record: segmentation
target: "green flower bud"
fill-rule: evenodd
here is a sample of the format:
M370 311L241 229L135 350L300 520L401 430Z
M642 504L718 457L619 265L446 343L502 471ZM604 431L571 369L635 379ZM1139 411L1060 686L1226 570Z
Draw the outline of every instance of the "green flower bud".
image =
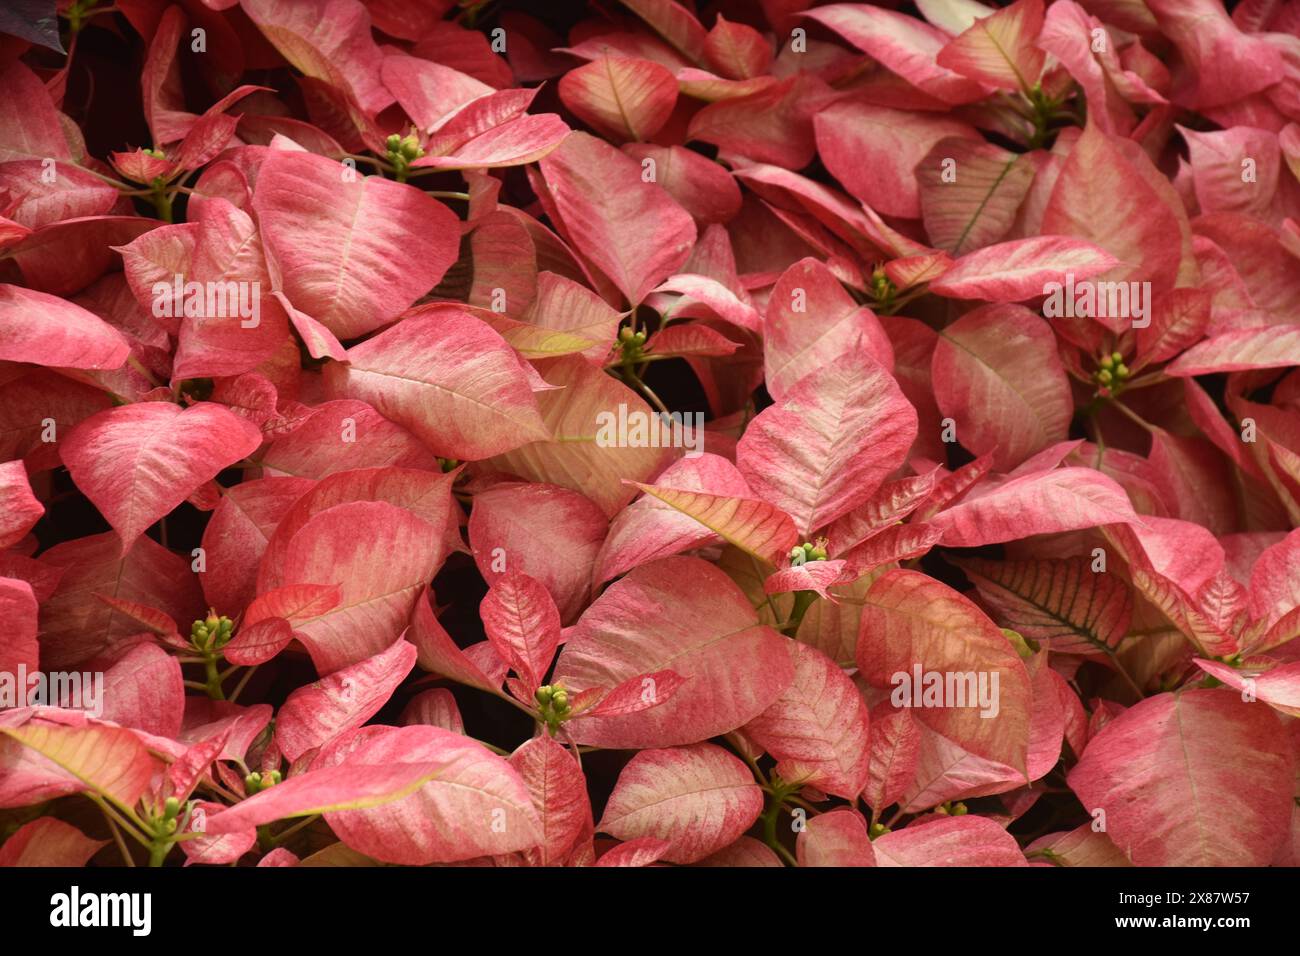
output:
M402 157L408 161L415 160L424 154L417 137L413 135L409 135L400 140L399 152Z
M874 840L886 833L891 832L891 828L880 823L876 822L869 825L869 839Z
M951 812L953 816L961 816L967 814L968 810L964 803L958 802L953 805Z
M1128 378L1130 373L1126 365L1122 364L1117 365L1115 371L1116 375L1122 380Z
M386 140L386 147L389 152L396 152L400 150L402 138L399 134L394 133L389 135Z
M1123 356L1121 352L1116 351L1111 354L1110 358L1114 364L1120 364L1123 360Z
M175 818L178 814L181 806L180 801L174 796L169 796L165 801L163 811L164 819L171 820Z

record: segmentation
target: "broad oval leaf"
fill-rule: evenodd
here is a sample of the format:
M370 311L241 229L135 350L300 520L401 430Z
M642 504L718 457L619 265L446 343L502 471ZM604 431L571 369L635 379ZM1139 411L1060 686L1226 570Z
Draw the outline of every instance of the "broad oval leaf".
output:
M681 864L698 861L736 840L753 824L763 807L763 795L747 766L738 758L714 744L700 743L679 748L642 750L622 770L596 829L626 840L650 836L670 843L662 858Z
M776 771L784 781L800 781L823 792L854 800L866 784L869 755L868 737L869 721L865 703L851 679L828 656L805 644L793 642L788 646L794 663L794 678L771 706L744 727L744 732L778 761Z
M888 373L862 351L853 351L801 380L778 404L762 411L749 425L737 447L737 465L757 495L785 510L805 537L868 500L888 475L901 465L916 435L916 412Z
M517 356L493 329L467 312L440 316L415 314L347 352L347 363L330 363L325 372L326 385L333 397L351 397L367 402L387 418L408 429L440 457L479 460L549 437L530 389L521 374Z
M259 169L253 203L274 280L296 309L308 314L340 339L353 338L386 324L434 286L457 257L458 221L446 206L412 186L373 176L360 175L335 161L303 152L269 150Z
M631 678L669 668L687 681L669 700L645 712L623 716L579 717L567 725L577 741L603 747L659 747L698 742L740 727L769 707L794 676L784 637L762 624L742 592L718 568L697 558L672 557L638 567L603 592L570 632L556 664L554 680L577 692L596 687L611 690Z
M200 403L183 410L167 402L145 402L110 409L85 420L68 435L61 447L62 457L78 487L91 499L118 533L124 554L148 527L180 505L196 489L227 467L254 452L262 442L261 432L254 424L213 403Z
M1109 722L1091 741L1067 780L1087 810L1105 810L1108 837L1137 866L1267 866L1277 845L1289 826L1295 757L1286 732L1270 707L1243 702L1234 691L1193 689L1147 698Z
M1066 374L1058 356L1055 339L1046 324L1018 305L991 305L969 312L941 332L932 360L933 389L941 411L955 420L957 441L977 455L992 453L997 470L1009 470L1036 452L1066 438L1073 411L1073 402Z
M642 301L648 292L683 265L697 236L693 219L657 183L643 181L641 165L613 147L584 133L574 132L539 164L560 222L556 224L582 255L591 261L633 305Z

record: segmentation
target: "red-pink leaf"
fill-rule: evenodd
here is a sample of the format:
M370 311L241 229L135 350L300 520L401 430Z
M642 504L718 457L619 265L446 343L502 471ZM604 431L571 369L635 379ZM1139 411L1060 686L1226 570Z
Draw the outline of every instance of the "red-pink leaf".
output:
M528 384L520 375L519 360L501 337L482 321L466 313L444 315L414 315L348 351L348 364L331 363L324 376L331 396L356 398L367 402L386 417L407 428L440 457L479 460L549 437Z
M0 867L83 867L108 841L92 840L75 827L54 817L41 817L23 825L0 846Z
M797 541L797 531L789 516L783 511L764 501L748 498L730 497L647 484L633 483L648 495L696 521L699 525L756 558L778 566Z
M1018 302L1048 294L1051 283L1064 284L1071 275L1077 280L1084 280L1105 272L1117 265L1118 260L1104 249L1085 241L1061 236L1045 235L1010 241L988 246L959 258L947 272L930 284L930 291L943 296L1003 303Z
M882 701L871 716L871 728L868 775L862 798L877 817L889 806L899 801L907 791L915 772L920 750L920 732L910 710L903 708L896 709Z
M789 648L795 671L794 679L766 711L744 726L744 732L778 761L776 771L784 781L801 781L823 792L854 800L866 784L869 757L868 736L868 713L864 701L850 678L826 655L804 644L790 642Z
M995 822L981 816L967 815L916 824L883 835L871 844L878 866L955 866L959 867L1028 866L1015 838Z
M521 572L543 585L559 611L561 623L572 623L590 601L593 564L607 530L607 521L599 507L579 493L544 483L503 483L475 496L468 527L470 545L481 575L491 584L499 580L502 572Z
M936 398L943 413L955 420L957 441L977 455L993 453L993 467L1006 472L1030 455L1066 438L1074 406L1065 371L1057 354L1056 341L1047 325L1019 305L990 305L967 313L942 331L932 359L932 374Z
M400 728L366 727L326 758L336 766L309 774L344 771L357 776L383 772L386 767L423 766L435 768L433 777L425 777L419 787L398 801L371 810L340 808L326 813L326 822L348 846L382 861L411 865L456 861L526 849L538 845L545 836L527 784L509 763L474 741L435 727L416 725Z
M635 488L623 481L648 481L670 461L674 426L660 432L652 444L649 437L663 421L637 393L580 356L573 355L540 363L539 370L550 388L537 394L537 403L551 438L515 449L493 460L500 470L534 482L558 485L578 492L597 504L609 518L636 495ZM678 436L698 449L704 438L703 430L684 420Z
M275 589L260 595L247 607L242 622L246 627L268 618L277 617L290 622L309 619L332 610L342 601L342 594L338 585L298 584Z
M672 749L645 750L635 755L622 771L596 829L626 840L651 836L671 843L663 857L671 862L689 863L703 858L736 840L757 818L763 807L763 795L744 762L714 744L701 743Z
M122 334L91 312L62 298L39 291L6 284L0 286L0 360L50 366L90 369L115 369L121 367L129 355L130 345Z
M283 584L339 584L343 596L337 607L294 624L295 635L306 646L320 674L327 674L365 659L390 646L403 629L421 590L433 575L443 550L441 529L435 529L411 513L383 502L352 502L322 511L306 522L289 544L282 569ZM368 529L365 535L357 534L358 527Z
M1031 473L971 494L967 498L930 519L930 524L943 531L943 544L955 547L971 547L1014 540L1028 535L1053 533L1138 520L1127 496L1116 482L1100 472L1085 468L1061 468L1050 471Z
M419 665L423 668L447 677L458 682L501 696L501 679L494 680L463 650L459 648L437 619L426 595L421 595L417 600L413 609L408 637L417 648Z
M673 557L636 568L601 594L571 631L557 662L554 679L577 693L595 686L612 690L628 679L670 668L688 681L669 701L643 712L624 716L583 716L567 725L578 741L605 747L655 747L696 742L738 728L766 709L792 679L793 669L781 635L763 625L742 592L716 567L696 558Z
M868 591L862 613L857 659L862 676L873 686L890 690L893 697L914 708L917 719L973 755L1023 771L1028 744L1031 700L1030 680L1023 664L1007 638L979 608L941 582L915 571L895 570L878 579ZM927 706L922 695L929 675L967 675L986 683L986 705L971 699L940 699L939 706ZM917 670L922 674L921 686L915 686Z
M268 541L280 520L296 500L313 485L309 479L278 477L245 482L227 490L207 523L201 543L206 556L206 569L202 577L204 595L210 605L227 613L246 607L255 595L258 567Z
M543 836L537 847L525 851L526 858L534 865L543 866L561 865L585 831L592 827L592 810L588 796L586 779L572 754L550 736L545 734L523 744L509 758L510 765L518 772L530 794L540 822Z
M1127 634L1133 611L1132 592L1119 576L1103 571L1094 571L1089 558L1071 558L997 562L973 557L959 563L1003 625L1032 640L1050 642L1051 650L1063 653L1093 653L1117 646Z
M842 100L816 114L814 121L819 154L827 169L848 192L881 214L917 219L921 213L918 185L914 171L936 143L946 139L979 139L973 127L940 114L907 112L854 100Z
M876 863L865 821L857 812L848 808L839 808L810 818L796 839L796 854L799 867L874 867Z
M587 692L596 695L596 703L588 709L583 708L576 698L572 708L574 713L585 712L593 716L612 716L636 713L665 703L686 683L686 679L674 671L664 670L649 674L634 676L606 693L597 689Z
M641 867L650 866L671 850L673 843L653 837L639 837L618 845L603 854L595 863L595 867Z
M1044 0L1019 0L1011 5L979 19L940 51L936 59L937 64L990 86L1013 91L1031 91L1037 83L1047 56L1035 43L1044 23Z
M344 399L326 402L304 411L307 415L289 435L272 440L262 455L262 463L271 475L281 474L307 478L323 478L336 472L385 466L438 470L437 457L409 431L385 418L365 402Z
M258 173L254 202L273 278L295 307L311 316L340 338L352 338L385 325L436 284L457 256L458 230L455 217L446 206L416 188L374 176L363 176L332 160L306 153L272 150L267 153Z
M29 673L36 673L39 668L39 646L37 640L38 604L31 586L25 581L7 577L0 577L0 618L8 623L0 637L0 673L16 675L22 667Z
M1235 691L1193 689L1147 698L1109 722L1091 741L1067 780L1087 811L1104 810L1108 836L1138 866L1266 866L1290 824L1294 758L1287 734L1271 708L1243 702Z
M185 699L185 691L180 665L174 657L155 644L143 643L132 648L104 673L102 718L120 725L141 730L159 737L176 738L181 730Z
M146 402L103 411L78 425L63 442L61 455L79 489L98 507L121 538L122 552L126 552L146 528L184 501L199 486L215 477L221 470L254 452L262 441L261 431L246 420L212 403L199 403L184 410L166 402Z
M586 134L575 132L541 162L541 170L560 220L556 225L578 250L608 277L632 304L639 303L656 284L677 271L686 260L697 235L692 218L657 183L643 181L640 165L613 147Z
M700 546L721 539L694 518L651 494L647 494L622 510L612 521L595 563L594 583L598 585L641 564ZM683 458L672 464L659 475L658 486L690 492L704 492L729 497L752 498L752 493L740 473L730 461L717 455L705 453L696 458ZM779 557L779 552L773 551L773 559Z
M0 742L0 766L6 770L0 777L26 791L26 806L32 798L43 799L51 795L91 791L105 798L121 809L132 810L154 776L163 770L161 762L151 755L134 732L124 728L87 722L64 724L33 717L20 725L0 725L0 734L11 738L9 743ZM33 752L41 758L38 765L29 760Z
M149 537L142 535L124 555L117 535L111 532L61 543L43 553L41 562L63 571L56 592L41 606L42 666L55 671L88 660L108 650L121 641L141 633L141 623L93 597L98 594L156 608L175 621L191 621L204 617L202 597L189 560L163 548Z
M0 551L12 547L22 540L45 512L45 508L33 495L26 469L21 461L0 462Z
M863 347L885 370L892 370L894 361L893 349L883 327L869 308L857 305L826 266L811 258L794 263L782 273L770 295L764 326L764 368L768 390L777 401L782 401L795 384L813 372L821 370L848 351Z
M889 474L901 465L916 434L916 413L890 375L863 351L853 351L799 381L778 404L761 412L749 425L737 448L737 465L757 495L790 513L800 533L807 536L867 501Z
M560 641L560 615L546 588L538 581L518 571L510 571L497 578L481 604L480 611L487 636L493 647L523 681L527 692L524 701L528 702L545 677Z
M347 731L360 726L381 709L416 662L416 648L408 642L399 639L389 648L372 657L336 671L289 694L277 713L274 741L287 758L291 761Z
M677 83L670 71L652 61L606 56L564 74L558 86L559 95L569 109L600 132L617 140L645 140L653 137L670 117L677 99Z
M1300 329L1293 325L1283 324L1226 331L1190 348L1168 366L1165 373L1177 376L1191 376L1227 372L1286 367L1300 365Z
M955 105L981 99L986 93L982 85L937 64L936 57L949 40L946 34L922 21L898 12L861 4L839 3L806 11L803 15L828 27L917 88L946 103Z

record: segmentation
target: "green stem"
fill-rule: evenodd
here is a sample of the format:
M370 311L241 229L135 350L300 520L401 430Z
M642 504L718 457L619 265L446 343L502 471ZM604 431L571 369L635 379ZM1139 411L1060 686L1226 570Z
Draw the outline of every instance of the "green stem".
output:
M154 206L159 218L164 222L169 224L173 222L172 195L166 191L165 187L159 187L154 190L151 197L151 201Z
M784 795L779 791L772 794L769 809L763 814L763 822L764 842L790 866L797 866L797 859L782 845L777 836L777 824L779 816L784 807Z
M797 634L799 627L806 612L818 598L817 592L809 590L795 591L795 601L788 623L781 631L787 636L793 637Z
M151 844L150 852L149 867L154 868L161 867L171 848L171 842L167 840L157 839Z
M270 842L275 846L281 845L289 838L296 833L320 819L320 814L312 814L278 834L270 838Z
M205 672L206 680L205 689L209 697L214 700L226 700L221 684L221 675L218 670L216 657L212 656L205 659Z
M639 376L635 370L629 367L624 367L623 372L626 379L636 388L661 412L665 414L669 413L668 408L657 395Z

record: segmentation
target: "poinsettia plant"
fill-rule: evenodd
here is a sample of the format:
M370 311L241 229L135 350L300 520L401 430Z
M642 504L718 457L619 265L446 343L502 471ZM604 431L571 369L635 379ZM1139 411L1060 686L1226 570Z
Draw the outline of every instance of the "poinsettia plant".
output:
M581 5L457 0L62 0L41 20L0 12L0 863L66 865L925 866L1295 865L1300 852L1300 3L1275 0L1049 0L846 3L637 0Z

